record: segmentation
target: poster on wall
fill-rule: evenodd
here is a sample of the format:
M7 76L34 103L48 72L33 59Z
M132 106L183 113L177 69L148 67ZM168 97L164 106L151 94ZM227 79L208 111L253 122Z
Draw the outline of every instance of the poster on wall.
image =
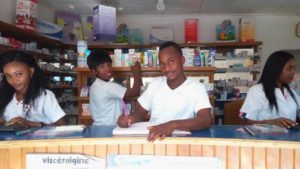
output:
M63 41L66 43L75 43L79 40L83 40L83 33L82 28L81 19L80 15L73 13L61 11L57 11L56 14L56 20L57 24L63 27Z
M99 5L93 8L93 40L96 41L115 41L116 37L116 8L102 5Z
M38 0L17 0L16 5L16 26L21 28L31 30L35 30L36 26L37 15L37 11L38 5L37 6Z
M198 43L198 19L186 19L185 22L185 43Z
M151 25L150 36L150 43L154 43L155 44L159 43L163 43L167 41L173 41L173 27L170 25L153 25L152 27Z

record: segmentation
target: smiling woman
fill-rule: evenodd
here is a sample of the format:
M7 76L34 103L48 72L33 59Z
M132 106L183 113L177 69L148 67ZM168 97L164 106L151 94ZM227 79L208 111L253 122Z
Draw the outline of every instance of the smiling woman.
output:
M47 85L44 75L41 69L37 64L32 56L19 51L11 51L2 54L0 57L0 70L4 75L1 81L0 92L0 118L4 119L7 124L15 124L21 126L41 127L45 124L50 124L59 125L65 123L62 119L65 114L58 104L58 103L54 95L51 91L46 89Z

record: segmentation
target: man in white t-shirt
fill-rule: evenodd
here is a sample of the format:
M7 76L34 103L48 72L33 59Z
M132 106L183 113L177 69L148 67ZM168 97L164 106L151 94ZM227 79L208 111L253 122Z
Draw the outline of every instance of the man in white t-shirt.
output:
M118 118L122 113L122 100L125 99L138 96L140 92L141 80L140 70L141 68L138 62L133 66L131 68L132 73L133 71L134 83L132 88L127 88L120 85L114 82L110 81L113 76L112 67L112 61L110 57L106 52L100 50L96 50L91 53L91 55L87 58L88 66L96 76L96 79L93 83L90 88L89 94L90 100L90 111L93 121L93 125L116 126Z
M132 123L142 121L145 114L151 111L151 116L150 121L152 125L149 129L148 141L153 141L159 138L162 139L172 133L175 129L180 130L192 130L207 129L211 124L211 106L204 86L200 83L186 78L183 71L183 66L185 59L182 55L181 49L179 45L173 42L166 42L160 46L159 55L159 60L161 71L164 76L155 78L143 94L138 100L136 107L136 112L128 117L123 114L118 121L118 125L121 127L128 127Z

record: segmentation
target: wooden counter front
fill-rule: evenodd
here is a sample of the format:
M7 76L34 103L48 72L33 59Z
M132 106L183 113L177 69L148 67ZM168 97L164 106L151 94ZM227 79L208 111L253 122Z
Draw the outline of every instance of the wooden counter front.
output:
M236 139L201 138L173 138L171 137L164 140L151 143L147 142L145 137L128 137L128 138L113 137L111 138L92 138L70 139L36 140L6 141L0 141L0 169L25 169L26 163L26 153L80 153L105 158L107 154L111 153L122 154L149 155L191 156L201 156L218 157L222 160L224 168L229 169L300 169L300 146L299 142L281 141L258 140Z

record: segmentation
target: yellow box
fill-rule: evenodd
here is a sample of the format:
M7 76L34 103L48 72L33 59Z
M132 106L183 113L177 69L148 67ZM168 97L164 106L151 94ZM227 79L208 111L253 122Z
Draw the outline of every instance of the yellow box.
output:
M240 18L240 41L243 42L253 42L255 39L255 30L254 19L249 17L244 17L246 18Z

